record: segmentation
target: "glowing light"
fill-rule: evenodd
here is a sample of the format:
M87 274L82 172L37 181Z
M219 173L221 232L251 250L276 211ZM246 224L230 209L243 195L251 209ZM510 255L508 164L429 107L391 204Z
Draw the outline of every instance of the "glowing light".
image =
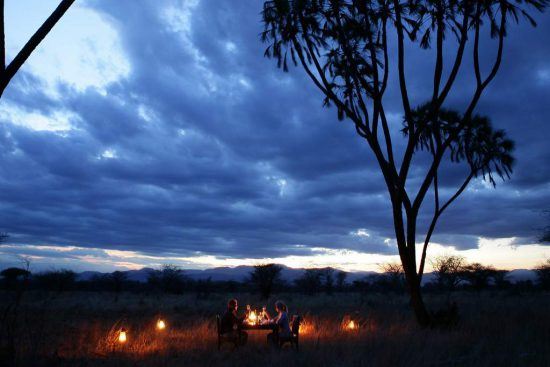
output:
M314 330L314 325L306 321L302 321L299 326L299 334L302 335L306 335L312 333Z
M166 323L163 321L165 320L159 319L157 322L156 326L158 330L164 330L166 327Z
M257 315L255 311L251 311L249 314L248 319L248 323L252 325L256 324L258 320L258 319Z
M126 329L122 328L119 333L118 339L119 343L121 343L123 344L127 342L127 333Z
M348 315L349 316L345 316L342 322L341 326L344 331L349 331L349 332L358 330L359 328L359 324L356 319Z

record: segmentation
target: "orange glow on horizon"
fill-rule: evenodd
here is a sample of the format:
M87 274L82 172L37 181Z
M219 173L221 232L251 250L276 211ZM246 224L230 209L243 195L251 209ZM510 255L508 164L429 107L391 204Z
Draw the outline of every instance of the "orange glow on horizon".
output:
M283 264L291 268L308 268L331 267L349 272L360 271L379 271L380 264L399 261L398 255L375 254L353 250L310 247L311 255L295 255L271 258L223 258L211 255L201 254L186 257L150 255L136 251L94 248L53 246L0 244L0 256L13 254L15 248L21 256L35 256L38 267L45 267L56 261L64 261L70 258L72 262L78 262L77 267L83 270L111 271L116 270L136 270L148 267L155 268L167 263L174 264L186 269L205 269L221 267L251 266L262 263L272 263ZM441 255L460 255L465 257L467 262L477 262L504 270L523 269L534 269L542 260L550 257L550 249L546 246L535 244L516 245L516 238L504 238L496 239L478 238L478 247L461 251L456 247L433 243L428 247L428 260ZM428 261L425 271L431 272L430 262ZM421 251L422 246L418 245L416 250ZM52 257L52 251L60 256Z

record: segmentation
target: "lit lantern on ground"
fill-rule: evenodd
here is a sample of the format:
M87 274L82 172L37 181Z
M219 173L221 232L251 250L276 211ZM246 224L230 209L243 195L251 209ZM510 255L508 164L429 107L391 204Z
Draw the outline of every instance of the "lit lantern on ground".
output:
M351 316L345 316L341 324L341 327L344 331L349 332L356 331L359 329L360 325L357 319Z
M164 320L160 319L157 322L156 326L158 330L162 331L163 330L166 328L166 324Z
M356 323L355 324L354 320L351 320L347 323L346 328L348 330L356 330L358 327Z
M127 342L127 330L124 328L123 328L119 331L118 342L122 344L123 344Z

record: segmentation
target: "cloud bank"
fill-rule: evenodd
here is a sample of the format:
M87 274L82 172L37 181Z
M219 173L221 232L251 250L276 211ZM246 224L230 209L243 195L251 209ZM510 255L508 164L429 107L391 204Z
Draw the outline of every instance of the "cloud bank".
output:
M26 252L32 245L54 246L48 257L61 257L59 249L68 247L106 251L130 251L148 256L262 259L312 255L316 248L380 255L396 255L390 209L383 179L367 146L357 137L351 124L337 121L335 110L322 108L322 98L299 68L283 74L272 61L262 57L265 46L259 42L261 1L207 0L197 1L93 0L74 7L14 79L0 103L0 230L10 233L10 254ZM516 238L515 245L532 244L547 219L541 213L550 205L550 150L547 145L550 83L550 46L545 38L550 31L547 13L539 17L539 28L514 27L507 41L502 69L477 110L491 117L496 128L504 128L517 144L514 178L492 189L478 179L443 216L433 241L462 250L478 248L480 238ZM429 51L411 50L410 80L413 100L422 103L430 83ZM462 171L450 165L442 174L443 189L449 196L459 183ZM449 103L459 106L470 96L466 61L465 72ZM389 92L387 103L397 139L401 115L399 96ZM26 31L15 27L13 45L8 44L8 57L13 56ZM6 10L13 16L12 26L24 16L17 5ZM420 219L420 228L426 228L431 209L429 203ZM423 174L421 159L411 179L412 183ZM481 55L490 63L491 52Z

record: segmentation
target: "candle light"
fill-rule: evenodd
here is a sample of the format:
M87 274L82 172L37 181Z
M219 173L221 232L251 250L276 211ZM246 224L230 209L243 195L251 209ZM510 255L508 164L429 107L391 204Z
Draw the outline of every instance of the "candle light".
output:
M341 326L342 330L349 332L356 331L360 328L360 323L357 318L348 315L347 314L342 321Z
M248 318L249 324L253 325L257 323L258 317L257 319L257 315L255 311L251 311Z
M348 326L346 326L348 330L353 330L357 329L357 324L352 320L350 320L347 325Z
M123 344L127 342L128 337L127 336L127 330L124 328L122 328L119 332L119 334L118 339L119 343Z

